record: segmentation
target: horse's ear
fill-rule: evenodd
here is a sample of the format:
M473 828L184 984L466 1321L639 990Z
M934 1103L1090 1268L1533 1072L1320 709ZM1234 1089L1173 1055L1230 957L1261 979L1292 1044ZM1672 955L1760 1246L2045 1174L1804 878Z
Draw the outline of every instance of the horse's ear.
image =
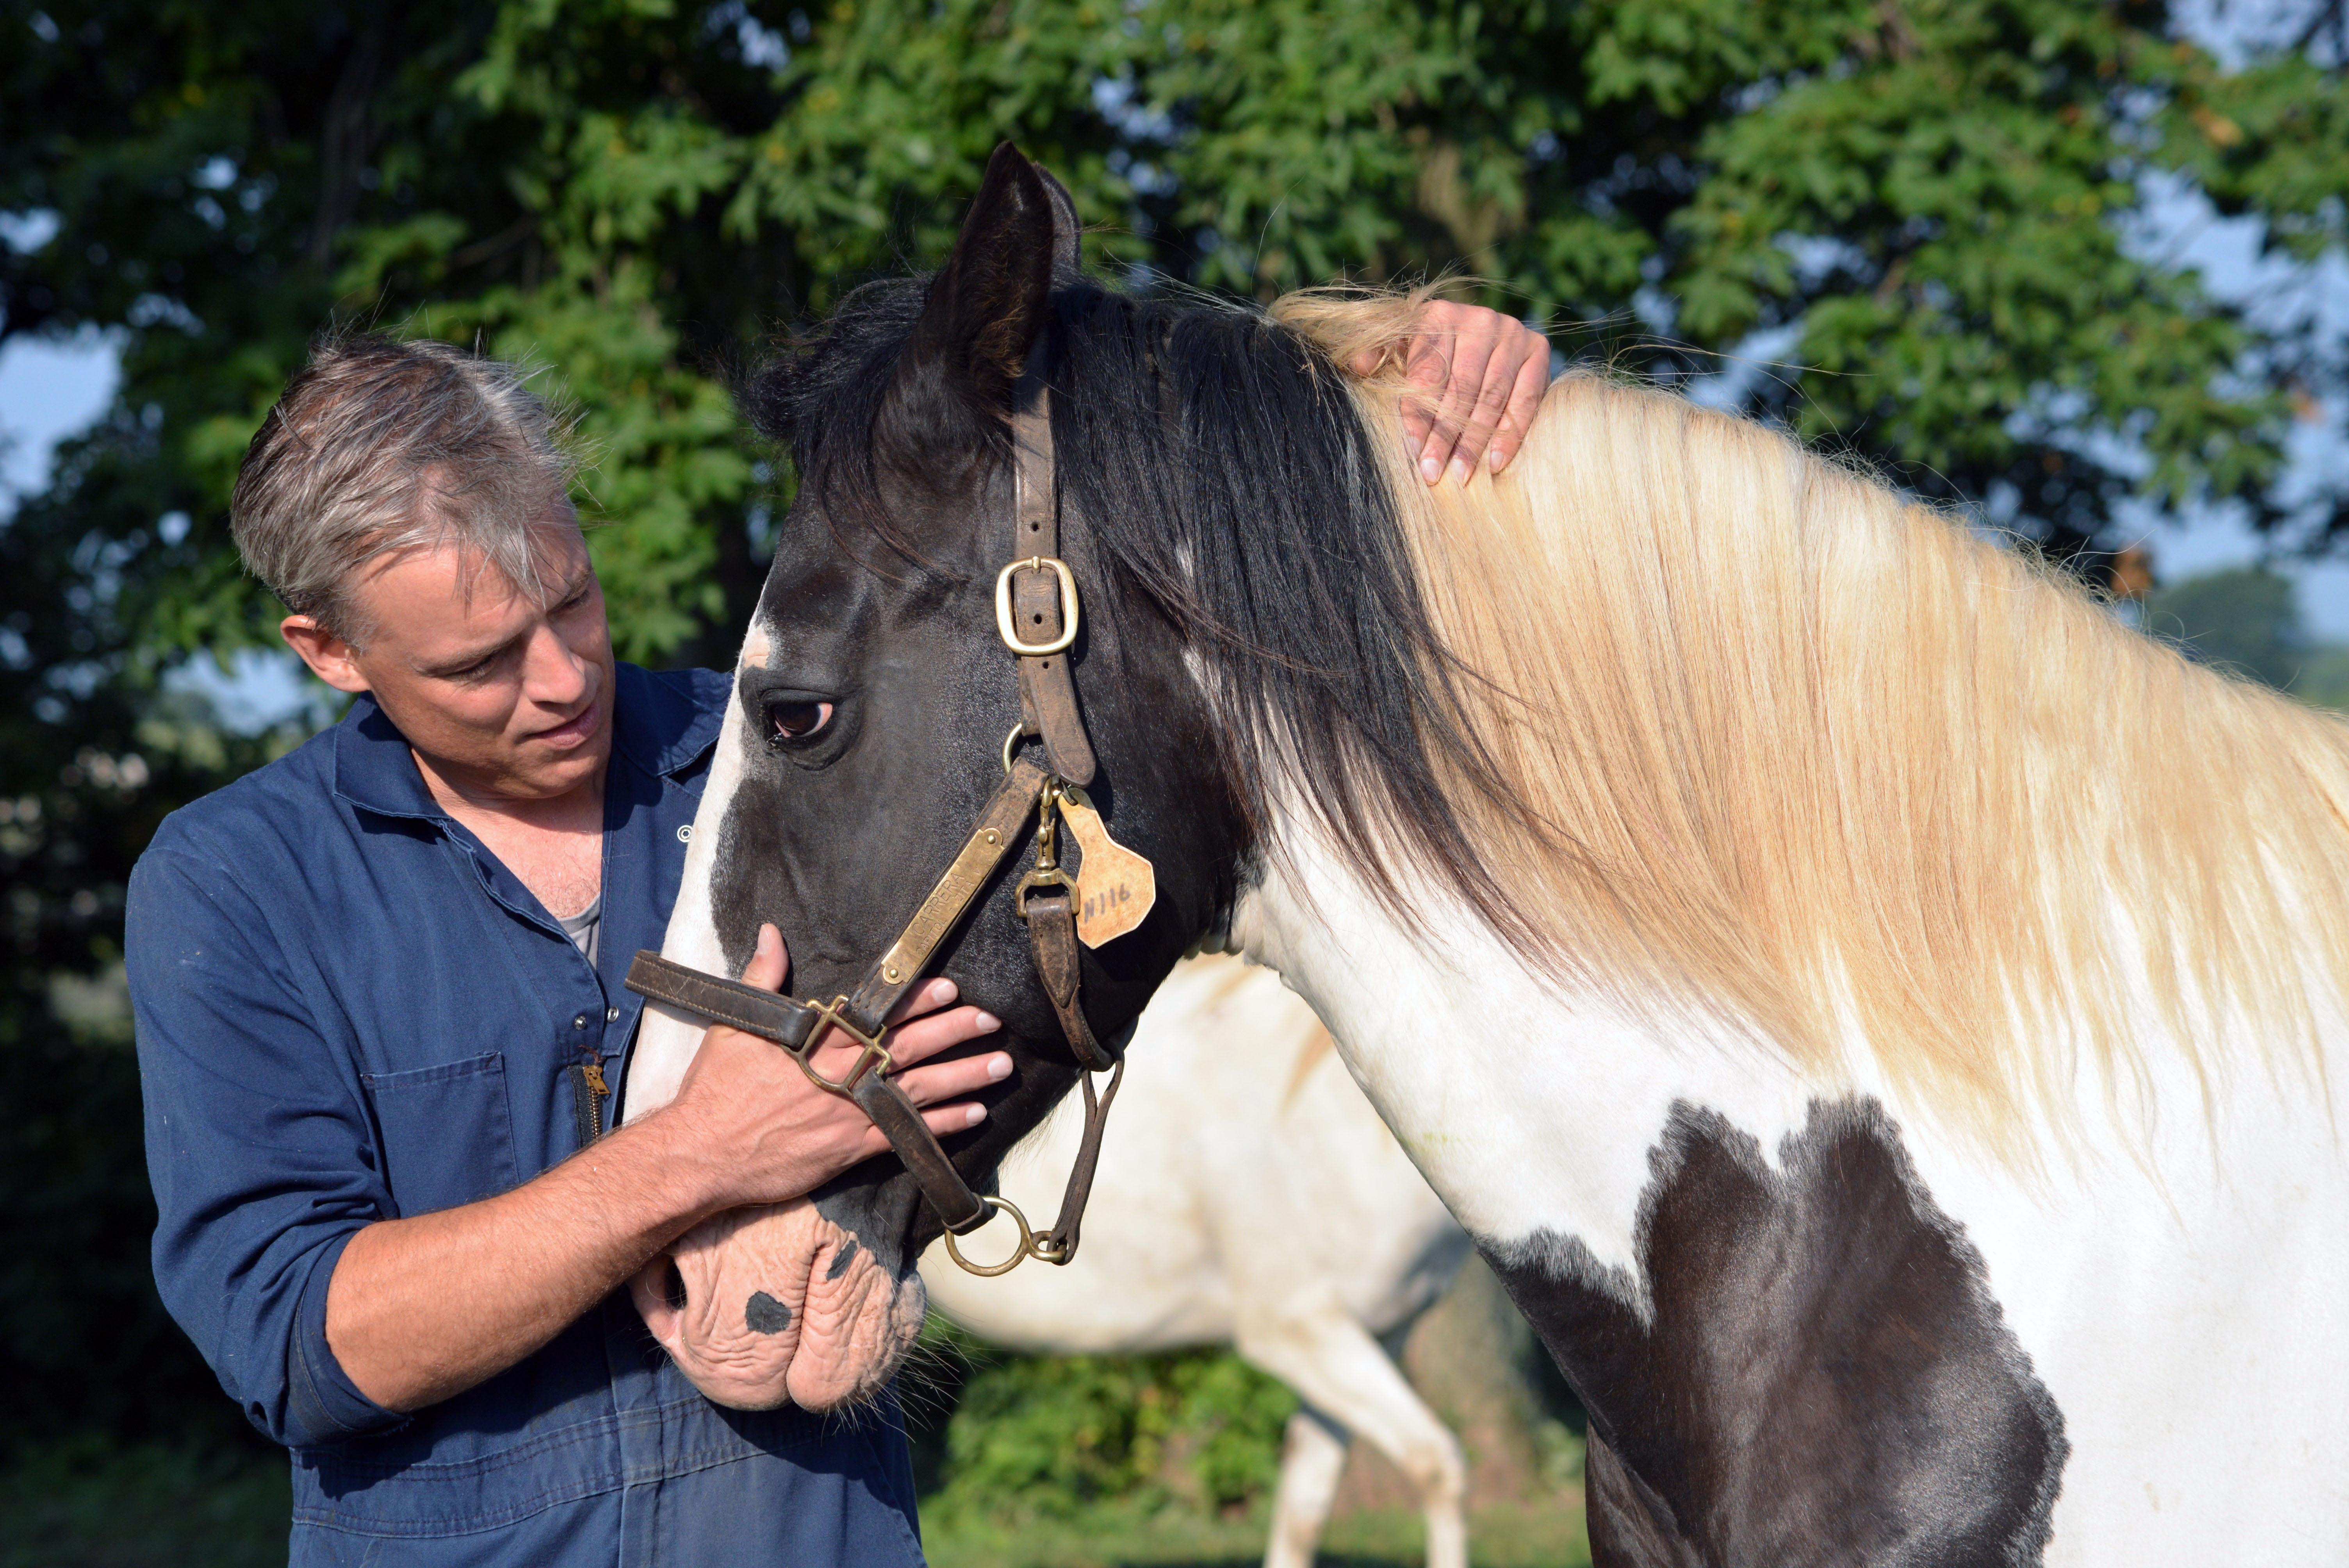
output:
M1066 191L1007 141L997 148L946 265L940 269L900 362L900 376L937 374L957 392L981 407L1009 407L1010 390L1045 320L1049 294L1057 282L1075 280L1077 266L1075 211Z
M1052 287L1070 287L1081 280L1081 226L1075 204L1068 190L1049 170L1031 165L1044 188L1051 210L1053 223L1052 255Z

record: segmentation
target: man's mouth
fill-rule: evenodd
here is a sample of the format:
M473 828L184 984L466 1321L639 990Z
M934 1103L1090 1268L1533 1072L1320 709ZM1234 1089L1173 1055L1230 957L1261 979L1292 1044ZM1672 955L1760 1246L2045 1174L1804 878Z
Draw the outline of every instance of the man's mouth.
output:
M591 700L577 715L557 725L535 733L533 738L561 748L575 746L590 738L595 730L600 705Z

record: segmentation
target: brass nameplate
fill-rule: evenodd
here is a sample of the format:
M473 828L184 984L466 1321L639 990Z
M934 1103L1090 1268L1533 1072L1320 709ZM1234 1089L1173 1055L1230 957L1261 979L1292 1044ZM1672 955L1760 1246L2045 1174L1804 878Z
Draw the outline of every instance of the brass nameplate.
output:
M892 985L922 970L1003 857L1005 837L1000 829L983 826L974 832L883 960L885 975Z
M1079 788L1064 786L1060 813L1083 852L1077 878L1077 934L1085 946L1096 948L1137 928L1148 914L1155 900L1154 869L1149 859L1113 841L1097 810Z

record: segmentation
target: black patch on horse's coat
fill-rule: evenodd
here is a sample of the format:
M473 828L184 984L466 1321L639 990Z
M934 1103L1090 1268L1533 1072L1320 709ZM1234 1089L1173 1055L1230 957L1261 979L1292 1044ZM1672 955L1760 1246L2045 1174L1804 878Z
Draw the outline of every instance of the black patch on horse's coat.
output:
M751 1295L746 1303L745 1316L747 1326L754 1333L768 1335L779 1333L789 1327L792 1316L791 1308L763 1290Z
M860 1243L852 1236L839 1247L824 1276L826 1282L836 1281L843 1277L851 1266L860 1249Z
M1872 1100L1813 1105L1806 1128L1783 1142L1780 1172L1764 1164L1758 1143L1713 1113L1677 1104L1655 1150L1636 1237L1641 1278L1599 1266L1582 1243L1546 1233L1490 1258L1589 1412L1588 1516L1594 1563L1669 1565L1696 1563L2011 1564L2040 1562L2067 1449L2060 1412L2002 1320L1979 1254L1919 1182L1889 1116Z

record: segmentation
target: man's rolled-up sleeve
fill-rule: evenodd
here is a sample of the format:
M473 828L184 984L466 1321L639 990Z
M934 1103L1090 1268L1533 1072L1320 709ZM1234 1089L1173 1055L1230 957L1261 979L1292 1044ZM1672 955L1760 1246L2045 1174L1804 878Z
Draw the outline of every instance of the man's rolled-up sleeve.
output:
M326 1286L344 1247L360 1228L392 1212L355 1061L329 1037L264 910L221 858L160 842L138 864L128 893L126 956L137 1024L150 1171L160 1214L151 1259L162 1300L253 1423L274 1440L295 1447L331 1443L404 1421L358 1391L326 1346Z

